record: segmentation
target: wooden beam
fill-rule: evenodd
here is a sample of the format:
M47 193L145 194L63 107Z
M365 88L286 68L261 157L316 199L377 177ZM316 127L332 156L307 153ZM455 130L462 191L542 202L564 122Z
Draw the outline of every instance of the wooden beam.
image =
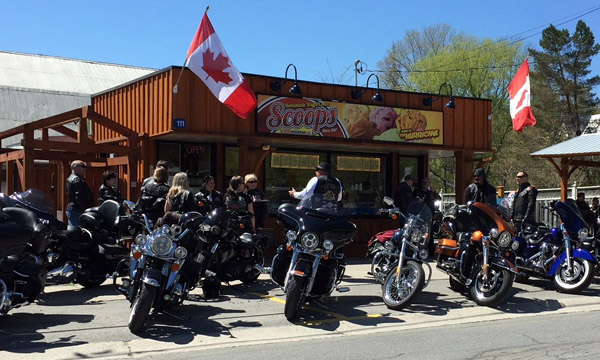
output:
M138 134L134 131L102 115L97 113L91 109L91 107L87 107L87 117L91 119L100 125L112 130L129 138L137 138Z
M25 150L16 150L9 153L4 154L0 154L0 162L14 161L20 159L24 158L25 154Z
M18 174L22 191L27 190L25 189L24 188L25 180L24 167L23 163L24 159L18 159L20 160L16 160L15 162L17 166Z
M33 140L33 148L42 150L53 151L67 151L79 154L88 153L104 153L127 154L132 150L127 147L107 144L108 145L83 144L63 142L55 141L43 142L39 140Z
M110 139L99 140L94 143L97 145L108 144L112 144L117 143L124 142L129 140L129 138L124 136L120 136L118 137L117 137Z
M575 160L575 159L571 161L571 165L574 165L579 167L583 166L592 167L600 167L600 161L596 161L580 160Z
M128 163L129 157L127 156L119 156L121 157L107 158L107 166L116 166L127 165Z
M60 133L71 138L76 139L77 139L78 133L75 131L70 129L63 125L61 125L52 127L49 128Z
M569 162L568 158L563 157L561 160L560 172L559 172L561 184L561 201L565 201L567 199L568 181L569 175L568 171L569 167Z

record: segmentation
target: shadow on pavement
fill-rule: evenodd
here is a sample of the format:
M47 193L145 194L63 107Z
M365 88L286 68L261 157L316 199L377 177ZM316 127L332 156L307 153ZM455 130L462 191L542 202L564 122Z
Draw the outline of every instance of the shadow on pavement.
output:
M349 322L353 324L364 326L376 326L385 323L401 323L405 321L390 316L390 313L382 314L369 314L368 312L358 309L362 306L366 306L376 302L382 302L381 298L377 296L366 296L337 296L329 297L316 301L309 302L300 309L298 316L293 322L297 325L329 331L336 331L339 327L341 322Z
M458 300L450 301L439 299L442 297L447 297L447 295L436 292L423 291L413 302L410 306L402 310L398 311L399 313L403 312L418 313L435 316L442 316L447 314L451 310L460 308L469 302L468 298Z
M40 330L70 323L89 323L94 319L94 315L80 315L58 314L47 315L43 314L17 313L10 314L2 318L2 330L0 330L0 350L16 353L28 354L33 353L44 353L47 349L85 344L88 342L82 341L74 341L73 338L77 335L66 336L51 342L44 342L45 337L42 333L38 332ZM42 325L43 327L36 328L36 324Z
M40 295L37 301L38 305L45 306L62 306L85 305L95 305L104 304L105 302L101 300L90 300L99 296L114 295L119 295L119 294L113 285L112 286L112 279L111 282L106 281L103 285L95 288L86 288L75 285L68 289L50 292L46 292ZM46 289L51 288L51 286Z

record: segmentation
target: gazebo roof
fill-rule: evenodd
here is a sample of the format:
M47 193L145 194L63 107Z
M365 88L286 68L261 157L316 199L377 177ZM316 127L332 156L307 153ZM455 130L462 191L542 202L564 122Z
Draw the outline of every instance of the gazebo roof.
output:
M540 150L530 154L532 157L575 157L596 156L600 155L600 115L594 115L591 118L587 127L582 135L573 138L565 141Z

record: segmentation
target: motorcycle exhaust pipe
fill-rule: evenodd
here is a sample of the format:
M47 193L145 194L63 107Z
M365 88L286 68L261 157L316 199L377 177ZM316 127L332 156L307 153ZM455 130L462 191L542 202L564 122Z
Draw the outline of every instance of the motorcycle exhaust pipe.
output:
M262 274L271 274L272 270L272 268L270 267L263 267L263 266L259 264L255 264L254 267L256 269Z

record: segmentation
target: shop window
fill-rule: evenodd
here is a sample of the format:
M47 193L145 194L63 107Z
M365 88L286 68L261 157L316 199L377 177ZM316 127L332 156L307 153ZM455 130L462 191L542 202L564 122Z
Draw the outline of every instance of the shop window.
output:
M158 150L158 160L164 160L168 162L169 168L169 175L172 176L177 172L181 171L181 144L177 143L170 143L160 142L157 144ZM154 163L152 166L152 172L154 169Z
M290 151L279 152L271 153L267 159L265 165L265 192L269 202L269 214L276 214L278 206L283 203L296 202L298 201L289 196L288 192L292 187L299 191L302 190L310 179L315 176L315 168L321 161L326 161L326 157L324 154L306 153L302 153Z
M229 183L231 178L236 175L244 176L246 174L239 174L240 169L239 162L239 148L237 147L229 146L225 148L225 177L223 185L223 189L227 189L229 187Z
M211 174L211 146L206 144L190 143L186 143L182 144L182 156L181 169L186 172L190 181L190 190L194 193L198 191L202 185L202 179L206 176Z
M379 208L384 207L383 198L386 194L386 184L385 169L386 171L385 157L373 156L362 156L332 155L332 174L342 182L346 193L343 201L345 215L375 215Z
M418 177L419 177L418 166L419 165L418 158L406 157L399 157L399 182L403 182L406 175L411 175L415 178L416 182Z

